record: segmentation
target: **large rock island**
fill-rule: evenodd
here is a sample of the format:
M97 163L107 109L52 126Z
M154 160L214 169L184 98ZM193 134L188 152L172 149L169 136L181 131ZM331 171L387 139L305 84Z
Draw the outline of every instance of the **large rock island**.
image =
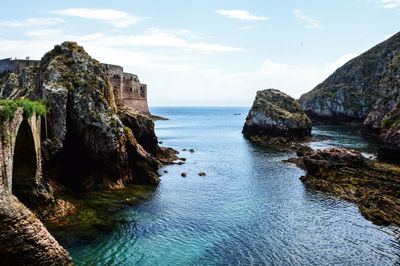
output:
M307 140L311 135L311 121L303 111L295 99L275 89L267 89L265 90L258 91L255 99L246 119L242 132L245 137L254 142L279 145L294 142Z
M301 96L299 100L303 108L313 122L363 124L365 135L379 137L383 144L379 153L379 157L396 163L400 162L400 32L350 61L337 70L323 82L309 92Z

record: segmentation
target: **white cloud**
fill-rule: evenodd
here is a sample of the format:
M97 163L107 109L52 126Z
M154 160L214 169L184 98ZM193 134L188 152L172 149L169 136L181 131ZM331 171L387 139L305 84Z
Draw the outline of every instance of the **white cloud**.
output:
M400 0L378 0L377 2L383 7L389 9L400 7Z
M346 63L352 59L358 56L360 54L348 54L343 56L342 56L337 59L336 61L330 62L325 63L325 65L329 72L333 72L334 71L345 64Z
M145 32L147 34L164 33L170 35L185 37L187 37L193 39L208 39L209 37L199 34L195 33L190 30L186 29L172 29L160 28L150 27L152 28L148 28Z
M103 46L116 47L136 47L140 46L161 47L165 47L187 49L208 52L224 52L241 51L242 48L228 46L220 44L200 42L193 42L189 41L182 37L175 34L173 30L168 33L165 31L157 31L151 30L144 33L146 34L132 35L119 35L107 36L100 33L91 36L96 37L91 41L100 42Z
M42 29L40 30L31 30L26 32L26 35L30 37L41 38L49 38L57 36L58 36L64 31L61 29Z
M244 26L239 28L241 30L248 30L256 28L253 26Z
M384 37L385 41L386 40L392 37L395 33L391 33L393 34L386 34Z
M268 17L256 16L251 14L247 11L243 10L216 10L217 13L221 15L225 16L229 18L234 18L244 20L266 20L270 19Z
M0 21L0 26L9 27L24 27L43 26L51 26L65 22L65 21L59 18L27 18L29 19L21 20L22 21L14 20L8 20Z
M148 18L146 17L138 17L130 15L127 13L122 11L110 9L100 9L78 8L69 8L71 9L57 10L51 11L51 13L66 16L78 17L88 19L99 20L111 24L115 27L120 28L129 26L138 23Z
M327 62L318 66L309 66L288 64L266 60L254 71L234 72L219 68L210 61L199 60L194 53L190 52L191 59L179 52L171 54L167 53L147 52L134 49L131 45L117 46L107 40L103 42L104 34L98 33L81 36L73 36L60 33L59 37L55 35L51 38L32 38L32 40L16 40L0 39L2 46L0 53L0 58L15 57L23 58L28 55L37 60L46 52L52 49L54 45L60 43L66 39L77 41L92 56L102 62L122 65L126 71L138 74L141 81L148 84L149 90L149 105L156 105L234 105L250 106L257 90L274 87L281 90L296 98L313 88L321 82L337 68L355 55L345 55L332 62Z
M309 23L304 27L308 28L313 29L322 29L323 27L313 19L309 17L305 16L301 10L293 10L293 14L297 17Z

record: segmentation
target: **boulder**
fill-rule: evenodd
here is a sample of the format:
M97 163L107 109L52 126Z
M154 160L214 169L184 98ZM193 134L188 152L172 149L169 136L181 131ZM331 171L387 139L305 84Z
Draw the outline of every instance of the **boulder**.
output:
M267 89L256 92L258 93L248 114L242 131L243 135L251 141L269 144L282 144L299 141L307 140L311 135L311 122L307 115L303 111L300 105L295 99L275 89Z
M0 190L0 261L5 265L73 265L72 260L69 254L47 230L40 220L36 218L34 214L13 195Z

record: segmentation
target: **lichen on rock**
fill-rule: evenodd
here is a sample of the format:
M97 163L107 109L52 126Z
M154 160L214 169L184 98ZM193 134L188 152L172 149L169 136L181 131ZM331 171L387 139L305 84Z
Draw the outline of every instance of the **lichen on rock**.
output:
M352 201L357 203L361 213L365 218L372 221L377 224L384 225L394 224L400 226L400 168L396 166L382 163L378 161L365 158L358 151L341 148L329 148L327 149L314 151L294 161L297 165L301 167L306 171L306 175L300 178L303 183L308 187L332 194L341 198Z
M10 122L14 116L14 112L18 112L18 123L26 122L34 113L44 118L35 121L34 131L28 126L24 132L35 132L32 142L41 144L33 147L32 166L35 184L20 181L21 185L14 189L18 181L6 188L0 179L0 221L2 225L0 232L0 259L14 264L67 265L72 264L68 252L57 243L37 218L56 221L62 216L76 212L77 208L70 203L54 198L53 191L59 189L85 190L100 188L122 189L125 183L158 184L160 180L157 171L163 164L171 163L177 158L173 149L159 147L157 138L154 131L154 123L149 116L132 112L132 108L127 108L117 94L101 64L86 53L83 48L72 42L64 42L43 56L40 65L23 69L20 75L10 74L0 80L0 122ZM14 147L4 141L4 146L9 147L7 154L9 168L13 166L14 151L18 150L18 154L26 154L27 149L23 141L18 141ZM6 126L0 123L0 130ZM0 134L2 140L6 134ZM0 145L4 150L2 141Z
M174 159L174 154L158 146L157 138L154 133L154 124L150 117L133 113L124 105L111 84L108 76L99 62L88 55L83 48L72 42L64 42L43 56L39 66L26 68L20 75L12 74L2 80L0 87L0 94L4 97L15 99L23 97L35 100L46 101L52 112L46 116L46 137L42 140L43 164L44 176L48 179L54 179L66 186L75 189L87 189L107 186L111 188L122 187L124 182L155 184L159 182L157 170L163 163L167 163Z
M302 95L299 100L304 110L314 122L337 123L355 123L363 126L363 135L379 137L383 144L379 153L379 158L400 164L400 131L398 127L400 120L398 112L400 101L400 32L357 57L353 59L338 69L323 82L308 93Z
M311 135L311 121L303 111L300 105L291 97L275 89L267 89L265 90L258 91L255 99L246 119L242 132L245 137L254 142L257 142L269 144L286 144L292 142L307 140Z

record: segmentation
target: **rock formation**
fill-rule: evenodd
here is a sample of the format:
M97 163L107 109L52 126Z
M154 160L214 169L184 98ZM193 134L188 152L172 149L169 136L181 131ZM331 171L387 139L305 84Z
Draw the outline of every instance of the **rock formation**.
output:
M46 101L51 109L50 113L46 118L46 133L42 141L43 165L43 170L45 178L53 180L75 189L88 189L96 187L122 187L124 182L155 184L159 182L157 171L163 162L167 162L172 154L159 147L154 132L154 125L151 119L145 115L132 113L126 108L111 84L108 76L105 72L102 64L88 55L83 48L72 42L65 42L44 55L39 66L34 66L24 69L20 75L10 74L0 85L0 95L13 99L24 97L34 100Z
M58 243L54 238L47 230L40 220L39 220L13 195L0 190L0 219L1 223L0 230L0 259L2 265L72 265L72 260L67 251L62 247Z
M392 224L400 225L400 168L395 166L381 163L375 160L371 160L364 157L357 151L340 148L329 148L327 149L314 151L300 158L298 165L305 169L306 175L300 178L308 187L327 192L344 199L352 201L357 203L363 216L377 224L385 225Z
M303 141L311 136L311 121L302 110L300 105L291 97L275 89L268 89L264 90L258 91L255 99L246 119L242 132L250 141L271 144L286 144L295 141Z
M37 218L50 219L75 210L71 204L54 198L53 190L60 187L75 190L99 188L123 188L125 183L157 184L160 182L157 171L163 164L170 163L177 158L175 150L159 147L152 119L146 115L132 112L133 108L124 105L121 99L114 89L104 68L99 62L88 55L83 48L72 42L65 42L43 56L40 63L22 69L20 74L11 73L0 79L0 97L8 99L1 101L16 107L0 107L0 148L2 153L0 166L10 168L1 168L0 191L0 263L15 265L68 265L72 263L67 251L60 246ZM26 112L34 112L31 107L40 102L46 104L50 112L42 114L43 119L27 119ZM24 176L16 179L4 173L15 173L15 169L23 170ZM8 113L15 112L15 119L6 119L2 116L4 109ZM18 140L19 132L27 132L26 142ZM11 134L7 142L3 141L6 136L5 126ZM22 162L22 168L16 168L16 161ZM18 161L17 154L23 158ZM27 130L21 131L22 126Z
M323 82L311 91L301 96L299 101L305 111L313 121L333 123L353 123L364 124L364 134L378 136L383 143L379 158L400 162L400 39L400 32L392 37L350 61L336 71Z

